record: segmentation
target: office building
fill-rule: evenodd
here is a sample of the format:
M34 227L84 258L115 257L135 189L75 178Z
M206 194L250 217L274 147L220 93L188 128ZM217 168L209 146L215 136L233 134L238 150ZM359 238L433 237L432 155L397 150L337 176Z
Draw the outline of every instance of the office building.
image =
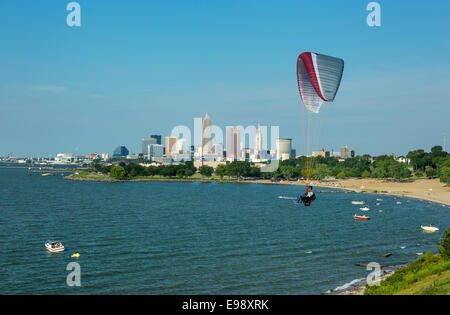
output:
M176 142L177 144L177 137L166 136L165 139L165 153L167 158L172 158L173 155L176 155L177 151Z
M279 138L277 139L276 140L276 145L277 159L280 160L285 160L290 158L291 156L291 149L292 139L286 138Z
M151 146L150 144L150 149L149 156L150 154L149 160L153 160L156 158L162 158L163 156L163 146L159 144L152 144Z
M202 140L201 147L201 153L202 157L203 157L211 153L212 143L211 121L207 113L202 121L201 142Z
M346 159L351 157L350 152L350 148L347 146L345 146L341 148L341 152L340 156L342 159Z
M157 139L153 137L146 137L141 140L142 144L142 150L141 152L146 155L150 154L149 153L150 147L150 145L154 144L158 144L157 141Z
M129 155L129 150L124 146L120 146L116 148L113 153L113 157L127 157L125 156Z
M241 158L241 144L240 131L240 127L227 127L227 137L226 150L226 154L227 160L236 160Z
M162 144L161 139L162 139L161 135L151 135L150 138L153 138L157 140L156 144L162 145L160 144Z

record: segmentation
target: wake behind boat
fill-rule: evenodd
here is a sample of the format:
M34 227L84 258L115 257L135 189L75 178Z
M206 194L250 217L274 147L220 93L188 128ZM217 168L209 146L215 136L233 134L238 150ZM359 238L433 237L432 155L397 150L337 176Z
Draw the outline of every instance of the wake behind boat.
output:
M60 252L64 251L64 247L61 242L47 242L45 245L46 249L51 252Z

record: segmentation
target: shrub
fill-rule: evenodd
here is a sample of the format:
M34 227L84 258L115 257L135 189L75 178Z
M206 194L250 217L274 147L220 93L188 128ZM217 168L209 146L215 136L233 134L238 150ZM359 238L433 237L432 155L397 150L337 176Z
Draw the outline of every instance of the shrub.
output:
M111 168L110 175L112 177L121 180L126 178L126 174L125 170L122 166L116 165Z
M444 233L443 238L439 246L439 253L441 257L445 260L449 260L450 258L450 228L448 228Z

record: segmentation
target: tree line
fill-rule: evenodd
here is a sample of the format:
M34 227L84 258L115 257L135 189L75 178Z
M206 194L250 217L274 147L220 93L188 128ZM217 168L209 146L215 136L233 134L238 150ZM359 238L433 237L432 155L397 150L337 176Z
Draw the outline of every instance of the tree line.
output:
M332 157L301 157L280 161L279 169L271 173L261 173L260 168L248 161L234 161L230 163L219 165L215 170L211 167L205 165L198 168L194 167L193 161L186 161L177 165L143 166L136 163L126 163L122 162L117 165L103 165L98 159L92 163L92 167L97 171L118 179L130 179L139 176L153 176L158 175L164 177L189 178L197 172L204 176L209 177L216 175L222 179L226 176L240 178L244 177L259 178L292 179L307 177L317 179L322 179L329 177L345 178L349 177L366 178L391 178L399 180L415 177L440 178L441 182L450 183L450 155L439 146L433 146L430 152L426 152L422 149L411 151L406 156L411 162L408 164L397 161L391 156L383 155L373 158L369 155L358 156L340 161Z
M450 183L450 155L443 150L441 146L434 146L428 153L421 149L408 152L406 157L410 160L409 164L396 161L393 156L384 155L378 156L374 159L369 155L359 156L341 161L331 157L301 157L280 162L280 166L278 170L272 174L275 177L279 177L287 179L307 176L311 178L322 179L329 176L340 178L352 177L365 178L391 178L399 180L409 178L413 176L417 178L423 177L432 178L440 178L441 182Z
M139 176L154 176L158 175L163 177L182 178L188 178L192 176L197 172L206 177L211 177L213 174L218 176L222 179L226 176L241 178L242 177L260 177L261 173L260 168L255 166L251 163L246 161L234 161L225 165L219 165L214 171L214 168L206 165L202 166L197 169L194 165L192 161L186 161L177 165L143 166L136 163L126 163L122 162L116 165L105 165L96 160L91 165L96 171L108 175L113 178L122 180L135 178Z

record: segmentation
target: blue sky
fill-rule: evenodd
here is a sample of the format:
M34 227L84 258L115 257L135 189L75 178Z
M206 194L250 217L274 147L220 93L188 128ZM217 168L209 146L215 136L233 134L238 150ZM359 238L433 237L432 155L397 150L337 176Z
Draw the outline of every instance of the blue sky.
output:
M4 0L0 4L0 156L12 153L16 156L49 156L63 151L81 154L111 152L119 145L126 145L131 152L140 152L140 138L154 134L169 135L175 125L185 125L193 128L193 118L203 116L207 111L213 124L223 127L231 125L276 125L280 127L280 136L292 138L298 153L303 153L302 112L296 78L296 58L302 51L312 51L339 57L345 60L344 76L335 103L323 105L320 115L320 138L317 145L330 149L348 145L359 154L405 153L418 147L428 150L435 144L443 145L443 133L450 137L449 119L450 75L449 1L439 0L429 3L422 1L381 1L381 27L371 28L366 23L366 5L371 1L261 1L244 0L206 1L81 1L81 27L70 28L66 23L68 1L42 1Z

